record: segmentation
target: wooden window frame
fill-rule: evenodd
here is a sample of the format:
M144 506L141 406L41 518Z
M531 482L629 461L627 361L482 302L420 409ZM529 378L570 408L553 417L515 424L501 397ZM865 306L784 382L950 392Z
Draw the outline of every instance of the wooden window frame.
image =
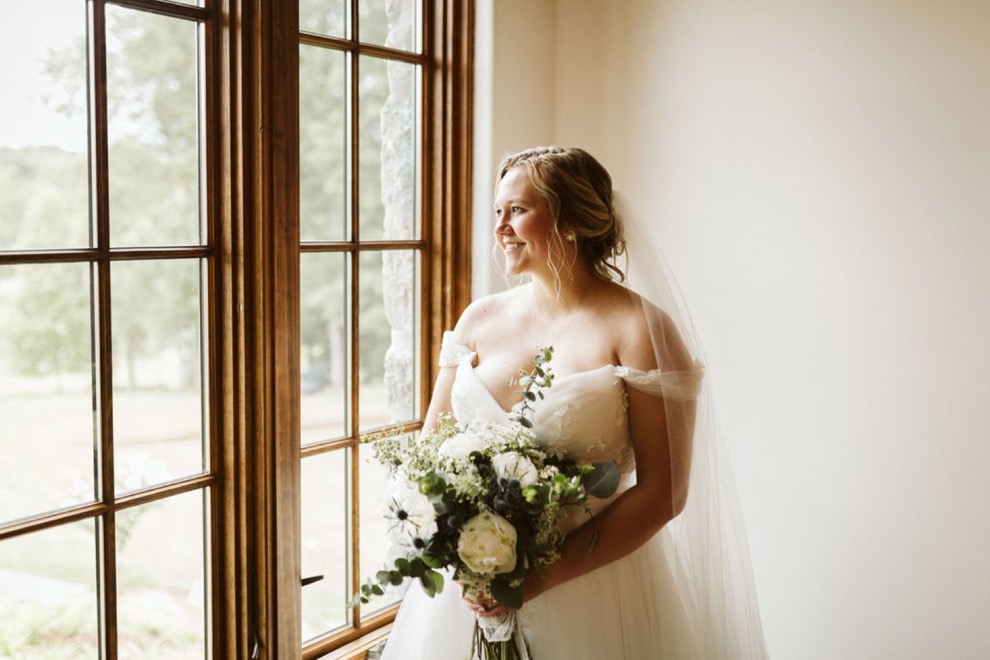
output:
M216 545L224 572L213 623L223 639L222 658L292 658L301 655L300 538L301 529L299 395L299 156L298 3L260 0L220 0L224 20L214 24L222 51L217 66L219 120L227 130L217 131L222 162L215 200L224 230L218 241L221 257L215 278L218 289L231 293L218 299L222 359L219 382L223 416L218 422L223 445L220 473L225 481L222 524ZM423 273L423 353L437 356L443 331L451 327L470 299L471 136L474 9L471 0L438 0L426 3L425 67L423 147L423 215L425 219ZM363 651L362 637L379 638L395 610L307 647L304 658ZM431 359L422 363L421 414L425 412L438 368Z
M394 610L302 650L300 538L299 163L298 3L294 0L207 0L203 8L145 0L106 0L120 6L192 16L205 22L205 185L210 192L205 210L212 222L206 246L182 248L183 253L208 259L208 391L211 403L209 472L119 499L118 505L135 506L166 492L173 494L202 488L210 491L209 570L213 587L208 606L208 653L217 658L352 657L384 634ZM474 3L470 0L432 0L425 3L424 80L422 211L424 222L422 258L423 355L437 356L443 331L451 328L470 299L470 218ZM90 256L100 271L98 296L105 309L109 304L108 271L108 222L101 216L97 248L4 253L0 264L71 261ZM79 520L105 517L106 561L113 562L113 506L98 502L1 526L1 540ZM96 208L105 216L108 203L105 109L96 114L97 153ZM433 358L421 363L420 418L424 414L438 369ZM106 70L98 56L94 75L97 103L105 103ZM101 424L108 425L109 390L101 391ZM113 498L112 471L104 468L102 490ZM113 443L104 435L99 449L112 462ZM151 258L162 251L136 248L132 258ZM111 337L102 323L98 340L107 351ZM110 648L117 630L111 617L106 622ZM103 17L101 0L93 18L99 28Z

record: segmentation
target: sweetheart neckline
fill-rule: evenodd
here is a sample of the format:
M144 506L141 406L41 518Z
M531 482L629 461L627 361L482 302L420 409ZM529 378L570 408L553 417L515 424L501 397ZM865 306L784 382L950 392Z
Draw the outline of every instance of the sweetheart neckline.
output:
M467 367L475 380L486 393L491 401L501 412L507 416L511 414L512 410L506 410L476 372L476 368L473 363L473 355L467 355L462 359L462 363L466 360ZM616 370L620 368L612 364L605 364L598 368L585 370L554 377L554 385L569 381L581 376L585 376L598 373L608 369ZM549 390L553 392L553 385Z

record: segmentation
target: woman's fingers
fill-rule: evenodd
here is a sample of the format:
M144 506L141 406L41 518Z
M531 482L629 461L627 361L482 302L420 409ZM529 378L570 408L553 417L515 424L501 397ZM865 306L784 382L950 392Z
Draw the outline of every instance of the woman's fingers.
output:
M480 612L478 612L478 616L484 617L488 617L497 616L509 612L509 608L504 605L497 605L489 609L488 607L484 609Z
M467 608L477 615L485 617L490 616L494 616L505 613L509 611L508 607L500 604L493 600L484 598L479 598L475 599L470 597L465 596L463 599Z

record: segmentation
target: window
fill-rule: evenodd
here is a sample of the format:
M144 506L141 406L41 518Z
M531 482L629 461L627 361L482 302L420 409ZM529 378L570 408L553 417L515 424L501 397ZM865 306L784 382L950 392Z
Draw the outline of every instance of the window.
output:
M396 598L384 598L356 610L347 607L360 582L382 566L387 548L379 498L385 475L361 447L361 435L387 428L419 429L428 400L437 348L436 328L430 328L430 273L441 266L424 212L429 198L429 144L440 136L428 120L429 94L443 82L431 79L430 54L423 48L439 35L428 27L438 9L413 0L390 2L365 0L347 5L301 0L299 27L300 205L301 460L302 575L322 578L303 588L302 639L311 653L343 643L388 620Z
M212 553L209 524L216 514L217 475L212 463L210 368L214 353L208 323L210 273L216 256L203 181L207 165L204 148L203 85L206 10L191 5L163 5L154 13L120 5L63 1L58 8L23 2L5 9L2 41L20 49L4 58L4 78L14 83L18 116L4 125L0 162L0 185L5 205L0 263L0 308L4 309L0 356L4 392L0 399L2 474L0 565L0 648L12 656L31 655L36 644L53 656L152 655L205 656L209 647Z
M0 78L8 90L9 118L0 133L0 453L0 654L102 657L284 657L325 655L389 621L388 602L355 613L343 607L361 578L378 562L377 506L367 505L377 475L361 462L359 437L373 428L420 426L432 381L439 336L468 300L466 259L468 188L470 3L462 1L300 0L300 5L254 1L52 0L43 7L21 2L2 9ZM301 587L313 573L324 578Z

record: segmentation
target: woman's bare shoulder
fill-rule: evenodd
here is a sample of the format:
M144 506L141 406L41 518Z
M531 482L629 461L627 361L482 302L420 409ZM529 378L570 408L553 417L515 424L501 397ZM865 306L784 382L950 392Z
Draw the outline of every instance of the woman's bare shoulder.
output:
M453 331L453 337L457 342L475 349L479 338L503 325L507 315L512 314L519 307L520 291L521 287L516 287L508 290L487 295L471 302L461 315Z
M662 366L666 370L674 367L686 368L691 362L677 325L666 311L638 293L625 289L623 294L617 297L616 329L622 338L617 349L619 364L644 370L655 369ZM658 356L667 364L661 365L657 363Z

